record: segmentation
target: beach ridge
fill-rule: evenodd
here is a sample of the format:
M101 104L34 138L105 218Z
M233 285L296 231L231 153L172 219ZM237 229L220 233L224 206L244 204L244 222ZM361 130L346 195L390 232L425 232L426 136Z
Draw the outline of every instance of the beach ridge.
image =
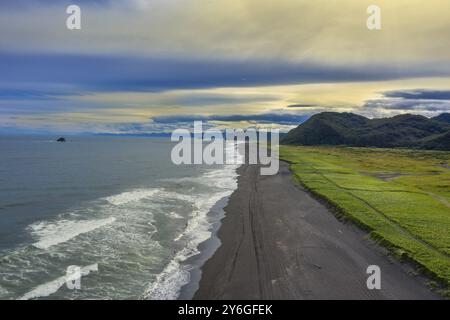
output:
M439 299L438 295L429 290L421 277L414 277L407 273L407 266L388 257L383 249L367 238L367 234L353 224L341 222L324 206L293 180L288 163L281 161L279 174L272 176L260 176L257 165L244 165L239 168L238 188L231 196L225 209L225 217L218 232L221 245L210 259L203 266L199 288L195 294L193 299ZM382 290L368 290L366 283L368 275L366 272L368 265L378 265L382 273Z

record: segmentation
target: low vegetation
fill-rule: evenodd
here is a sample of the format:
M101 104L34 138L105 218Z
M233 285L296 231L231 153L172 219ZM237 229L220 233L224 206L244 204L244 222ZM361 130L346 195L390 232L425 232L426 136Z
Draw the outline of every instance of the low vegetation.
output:
M280 157L290 163L296 179L314 194L325 200L341 214L349 218L370 231L371 237L389 248L399 257L412 260L426 272L439 280L447 295L450 282L450 152L440 151L339 147L319 147L281 146Z

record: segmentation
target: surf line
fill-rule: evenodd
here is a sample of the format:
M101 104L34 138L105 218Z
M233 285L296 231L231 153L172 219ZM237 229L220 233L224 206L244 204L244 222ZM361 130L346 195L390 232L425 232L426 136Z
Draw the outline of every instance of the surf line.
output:
M83 267L73 266L68 266L66 275L60 277L54 280L38 286L18 299L19 300L27 300L34 299L42 297L46 297L57 292L65 283L68 289L72 290L75 289L79 290L81 287L80 282L82 277L89 275L92 272L98 272L98 263Z
M260 169L261 175L275 175L279 169L279 129L273 129L268 130L264 129L255 130L251 128L246 130L240 129L227 129L223 132L215 128L213 128L203 131L203 121L194 121L193 129L193 133L187 129L177 129L172 132L171 141L178 142L173 148L171 154L171 160L175 165L188 164L192 164L196 165L203 164L209 165L218 164L234 165L243 163L246 158L247 144L248 146L248 160L249 164L262 164ZM226 146L231 144L233 147L231 153L225 152Z

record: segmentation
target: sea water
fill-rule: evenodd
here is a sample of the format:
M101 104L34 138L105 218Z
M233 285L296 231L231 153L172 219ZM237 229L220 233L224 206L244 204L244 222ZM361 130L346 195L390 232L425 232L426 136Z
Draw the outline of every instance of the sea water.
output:
M170 159L170 153L174 144L167 138L81 136L68 138L66 143L55 142L54 137L0 137L0 299L175 299L179 297L181 288L190 282L192 270L199 267L193 258L199 254L199 246L212 237L212 224L217 222L210 209L225 201L237 187L237 165L217 165L175 166ZM66 274L68 266L79 266L83 271L79 290L66 285ZM94 265L98 266L98 272L88 268Z

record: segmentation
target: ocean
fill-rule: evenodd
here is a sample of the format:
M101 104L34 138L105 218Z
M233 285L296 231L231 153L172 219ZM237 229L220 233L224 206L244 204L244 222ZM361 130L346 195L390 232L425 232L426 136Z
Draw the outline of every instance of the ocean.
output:
M84 136L68 137L66 143L54 142L57 137L23 136L19 137L0 137L0 299L169 299L190 298L195 290L201 264L219 243L216 238L209 247L207 239L213 239L227 199L237 187L237 165L173 165L169 157L174 143L167 138ZM80 267L82 275L77 288L67 284L67 270L72 266Z

